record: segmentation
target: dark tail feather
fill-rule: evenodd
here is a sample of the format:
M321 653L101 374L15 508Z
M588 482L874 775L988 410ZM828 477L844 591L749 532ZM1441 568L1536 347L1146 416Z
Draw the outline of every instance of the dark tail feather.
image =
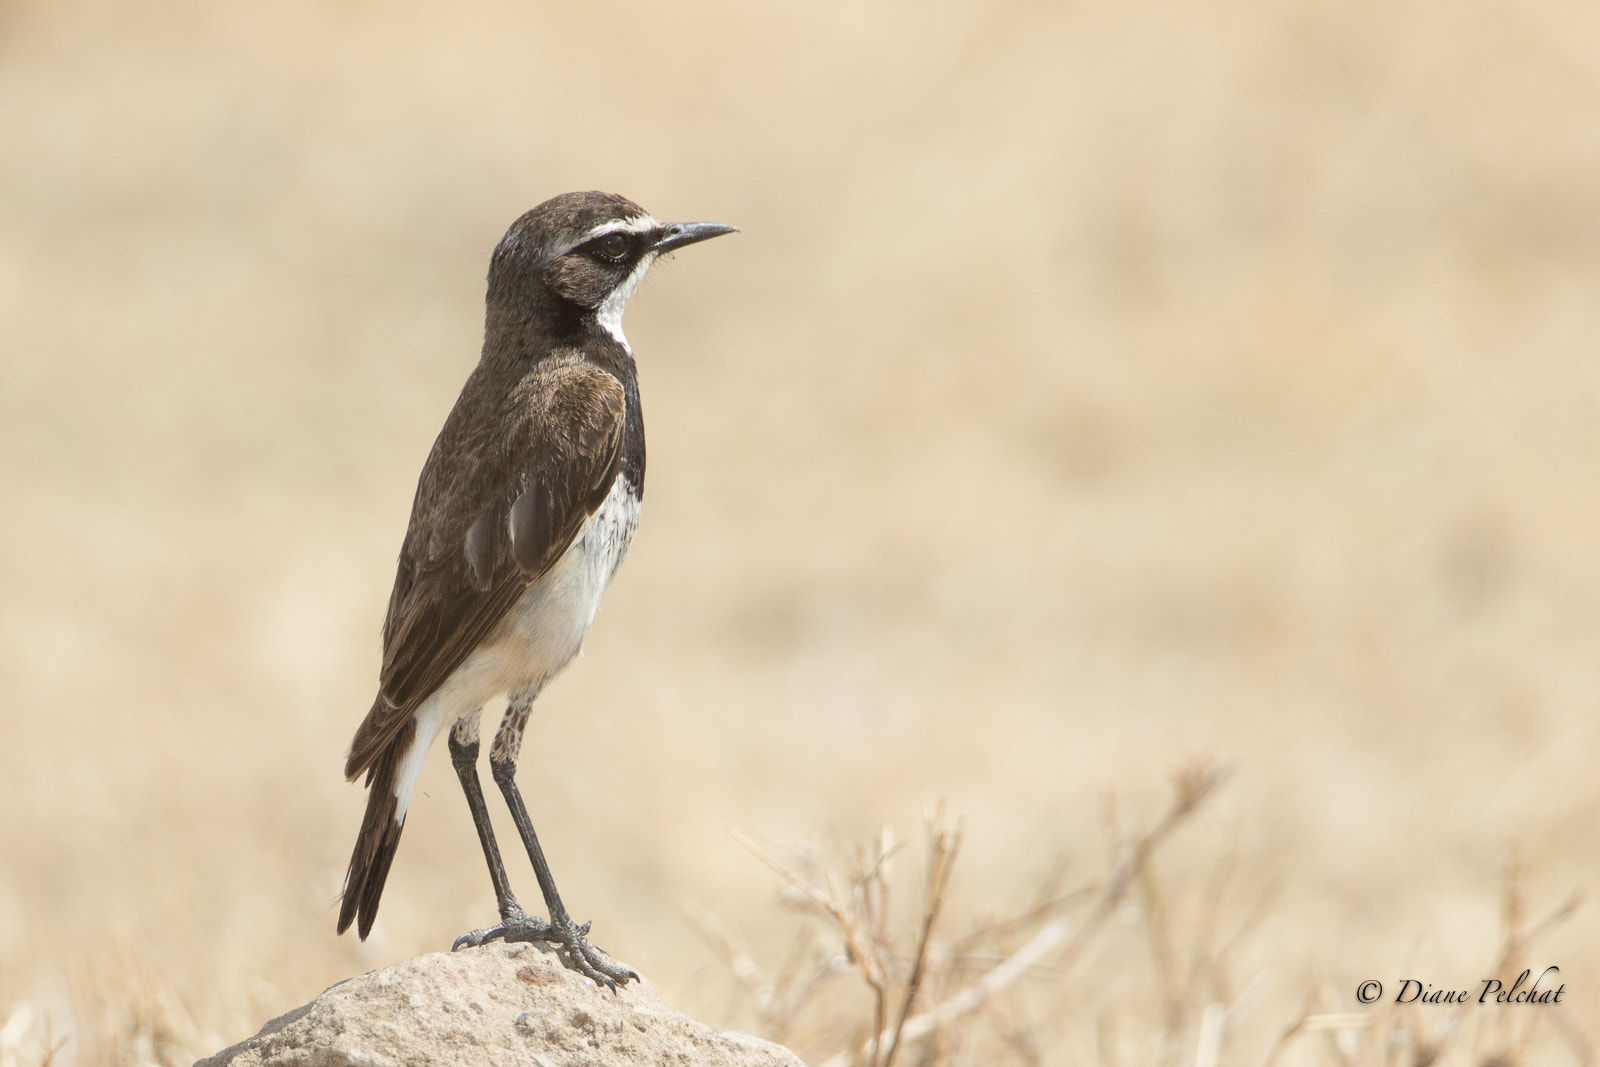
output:
M413 717L370 765L367 782L369 791L367 807L348 868L336 932L343 934L358 917L358 936L365 941L373 924L387 876L403 830L403 819L397 821L398 802L395 791L397 768L415 740L416 723Z

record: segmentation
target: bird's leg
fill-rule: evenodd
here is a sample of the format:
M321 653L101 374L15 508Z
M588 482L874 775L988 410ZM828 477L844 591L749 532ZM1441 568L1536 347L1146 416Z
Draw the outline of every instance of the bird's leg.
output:
M475 930L461 936L452 946L452 951L468 945L482 944L492 939L501 928L509 926L519 929L534 929L542 924L521 909L512 892L492 828L476 768L479 746L475 717L469 727L468 720L462 720L451 732L448 743L451 759L466 797L491 876L501 920L500 926L483 930Z
M475 931L457 940L456 947L481 944L498 938L508 941L543 941L560 946L568 965L590 979L615 991L616 985L639 977L634 971L615 962L603 950L585 940L591 924L574 924L563 904L515 779L516 759L531 700L516 700L509 706L490 752L491 774L503 794L528 853L550 917L548 923L522 915L519 920L508 917L502 904L502 923L488 930ZM475 768L472 775L474 788L477 784ZM513 900L510 907L521 913Z

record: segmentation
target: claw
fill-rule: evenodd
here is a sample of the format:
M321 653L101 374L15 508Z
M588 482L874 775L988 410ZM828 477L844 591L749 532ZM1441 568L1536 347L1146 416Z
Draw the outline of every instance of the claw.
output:
M477 947L499 939L514 940L507 934L517 932L518 927L501 923L489 928L470 931L458 937L452 946L452 951L457 951L465 947Z

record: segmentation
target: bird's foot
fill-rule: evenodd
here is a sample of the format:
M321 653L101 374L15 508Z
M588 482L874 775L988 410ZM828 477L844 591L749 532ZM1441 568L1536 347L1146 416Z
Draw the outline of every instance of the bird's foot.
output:
M565 914L550 922L532 917L514 905L500 923L490 928L472 931L459 937L452 946L452 952L465 947L476 947L497 940L508 942L544 942L557 946L566 966L614 992L619 984L640 979L636 972L612 960L604 950L585 939L592 923L575 924Z
M502 921L494 926L470 931L457 938L452 946L452 952L468 947L478 947L496 940L504 940L508 942L525 942L549 940L552 929L551 924L528 915L517 904L512 903L502 916Z

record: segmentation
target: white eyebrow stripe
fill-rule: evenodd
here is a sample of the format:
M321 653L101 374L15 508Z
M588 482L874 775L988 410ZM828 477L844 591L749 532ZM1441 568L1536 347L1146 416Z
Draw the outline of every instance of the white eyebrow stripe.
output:
M648 214L634 218L608 221L600 224L590 230L577 244L581 244L598 237L612 233L629 233L634 234L647 232L663 225Z

